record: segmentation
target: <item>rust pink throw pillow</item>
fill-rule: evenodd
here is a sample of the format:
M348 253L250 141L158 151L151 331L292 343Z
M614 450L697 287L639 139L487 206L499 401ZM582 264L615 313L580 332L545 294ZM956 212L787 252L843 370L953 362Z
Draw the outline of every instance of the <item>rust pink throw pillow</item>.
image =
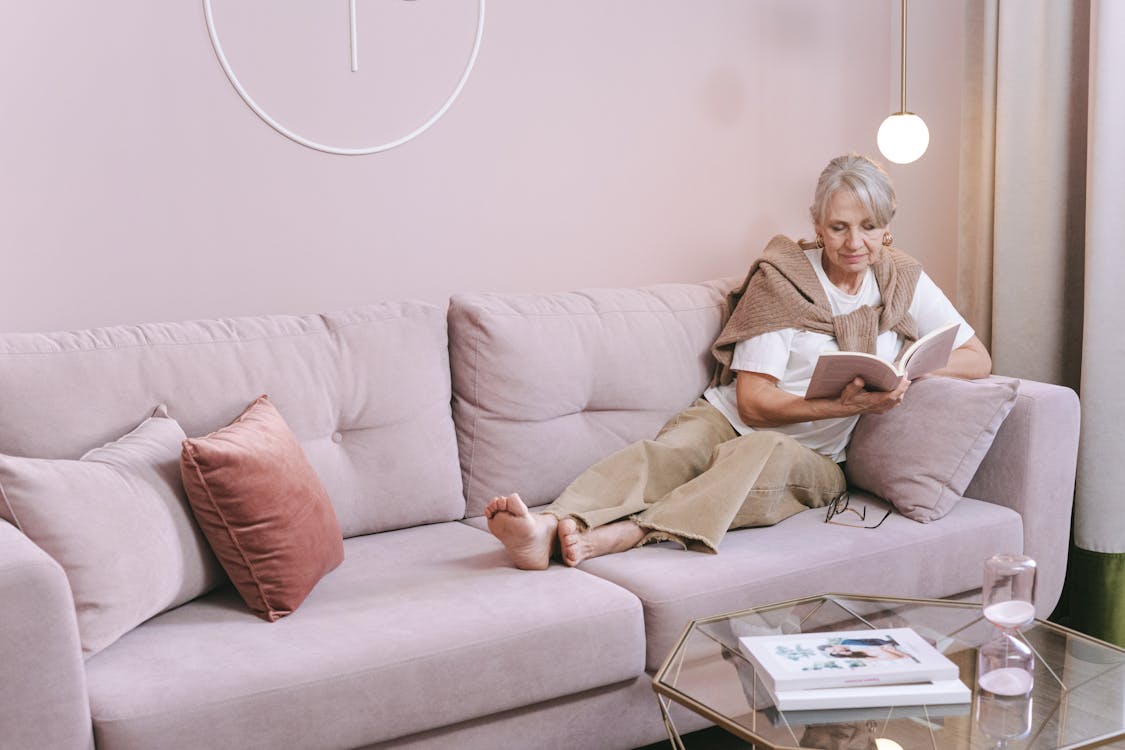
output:
M297 440L277 409L263 396L257 399L231 424L204 437L185 439L182 446L181 469L184 486L196 519L221 564L251 611L271 622L295 611L322 577L343 562L342 532L327 494Z

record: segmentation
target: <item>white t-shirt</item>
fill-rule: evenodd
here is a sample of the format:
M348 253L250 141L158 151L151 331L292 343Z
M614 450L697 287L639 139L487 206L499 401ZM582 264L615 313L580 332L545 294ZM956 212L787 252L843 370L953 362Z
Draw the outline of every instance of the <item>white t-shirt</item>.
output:
M778 388L803 398L820 352L838 350L836 339L830 335L788 328L757 336L738 343L733 351L732 370L763 373L778 379ZM931 279L922 271L909 310L921 336L950 322L961 323L953 347L958 348L972 338L975 332ZM797 423L767 429L792 436L805 446L839 462L845 460L845 450L858 416ZM835 316L845 315L864 305L877 306L881 304L881 296L872 269L868 269L857 294L847 294L829 281L821 265L821 249L805 251L826 293ZM736 386L733 381L728 385L709 388L703 396L722 413L740 434L747 434L755 429L744 424L738 415ZM876 341L876 355L892 363L903 347L904 339L892 330L879 335Z

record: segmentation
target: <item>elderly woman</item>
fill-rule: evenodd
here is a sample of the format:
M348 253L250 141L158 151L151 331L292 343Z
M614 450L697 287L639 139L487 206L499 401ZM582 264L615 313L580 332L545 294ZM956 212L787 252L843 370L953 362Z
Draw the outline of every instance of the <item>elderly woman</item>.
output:
M774 237L729 300L731 313L712 349L718 364L713 385L696 402L672 419L654 439L637 442L595 464L575 480L556 501L534 515L516 494L494 498L485 509L490 531L503 542L517 568L543 570L554 556L571 566L595 556L623 551L651 541L672 540L687 548L715 552L728 529L772 524L809 507L821 507L846 490L842 465L851 431L862 414L887 412L900 404L910 385L905 377L892 392L869 391L858 377L834 398L805 399L804 395L819 353L836 349L870 352L892 363L910 342L950 322L961 324L950 360L936 375L975 379L990 374L991 357L972 329L915 260L893 248L889 226L897 206L889 175L871 159L852 153L832 160L820 175L810 212L816 241L800 244L782 236Z

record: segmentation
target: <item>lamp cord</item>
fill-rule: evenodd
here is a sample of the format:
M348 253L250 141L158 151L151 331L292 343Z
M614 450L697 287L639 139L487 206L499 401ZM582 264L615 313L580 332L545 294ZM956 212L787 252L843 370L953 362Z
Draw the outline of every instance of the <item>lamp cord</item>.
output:
M901 5L901 74L900 89L901 93L900 108L900 113L906 113L906 88L907 66L907 0L902 0Z

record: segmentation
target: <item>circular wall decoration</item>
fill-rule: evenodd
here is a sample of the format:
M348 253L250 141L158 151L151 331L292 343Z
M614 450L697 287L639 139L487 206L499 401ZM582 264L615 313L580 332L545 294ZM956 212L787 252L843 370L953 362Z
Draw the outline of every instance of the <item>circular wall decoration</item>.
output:
M470 53L456 84L437 109L431 113L418 125L404 134L377 145L354 147L336 146L320 142L307 137L284 125L267 111L249 92L236 73L224 50L217 30L213 8L213 0L203 0L203 7L210 39L215 53L227 78L246 105L262 120L283 136L303 146L327 153L341 155L365 155L383 152L405 143L427 131L448 111L463 89L475 64L480 48L484 26L486 0L477 0L475 32ZM360 35L357 22L357 2L376 2L376 0L347 0L348 7L351 72L356 73L359 68L359 53ZM426 0L412 0L411 4Z

